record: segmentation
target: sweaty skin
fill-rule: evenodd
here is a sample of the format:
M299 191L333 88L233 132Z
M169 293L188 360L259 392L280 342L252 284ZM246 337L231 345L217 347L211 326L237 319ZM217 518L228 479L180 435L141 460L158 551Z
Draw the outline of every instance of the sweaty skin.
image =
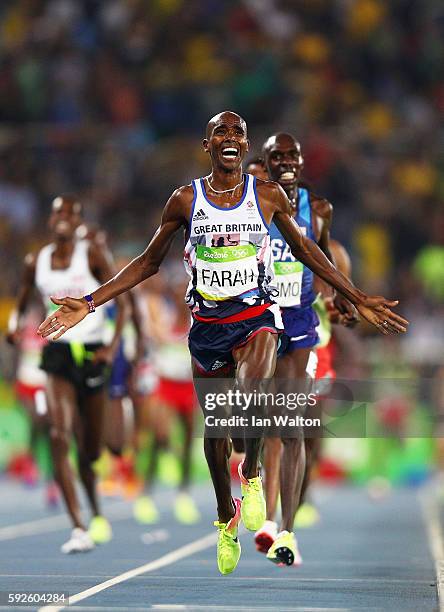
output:
M285 192L277 183L258 181L257 192L264 218L267 224L274 220L296 257L355 304L362 316L378 327L383 334L406 332L407 321L389 309L398 303L379 296L371 298L358 289L335 268L315 243L305 237L291 217L291 207ZM229 111L218 114L209 121L203 145L211 160L211 173L205 180L205 188L211 201L219 207L230 208L239 201L243 186L242 162L249 148L245 121L238 115ZM179 188L172 194L163 211L159 228L143 253L137 257L112 279L93 292L92 296L97 306L128 290L157 272L177 232L182 230L188 231L193 198L193 189L191 184ZM274 372L276 357L276 336L264 331L259 333L246 345L236 352L236 372L257 379L271 378ZM205 450L217 497L219 520L224 523L234 515L234 509L232 503L227 458L231 449L228 438L212 440L205 438ZM68 297L52 300L61 307L44 321L39 328L39 333L45 337L55 332L56 339L87 315L89 310L86 300ZM244 477L251 478L257 475L261 440L252 440L247 444ZM223 155L223 149L228 146L236 149L236 155L229 158ZM226 191L222 195L216 191Z

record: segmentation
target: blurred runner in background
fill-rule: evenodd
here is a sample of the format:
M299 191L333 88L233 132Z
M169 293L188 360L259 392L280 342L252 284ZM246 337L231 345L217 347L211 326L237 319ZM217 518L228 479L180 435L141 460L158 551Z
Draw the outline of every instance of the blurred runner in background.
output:
M56 478L62 492L73 526L71 537L61 548L63 553L84 552L92 549L95 544L108 541L112 535L110 524L100 513L93 463L99 456L102 445L106 400L105 391L106 377L105 366L110 364L119 344L124 315L123 300L118 298L118 313L115 334L109 347L104 345L105 318L103 308L94 317L66 335L62 340L47 343L43 349L41 365L47 376L46 391L52 451ZM112 276L113 271L108 253L96 243L76 238L76 231L82 219L82 206L74 196L59 196L53 202L48 224L53 241L36 253L26 256L25 268L17 305L17 316L10 330L11 338L22 329L23 317L34 289L38 291L49 314L55 310L58 300L55 296L70 292L79 295L98 286ZM69 460L70 442L74 434L77 446L79 476L86 492L93 516L88 532L82 519L75 486L75 476Z

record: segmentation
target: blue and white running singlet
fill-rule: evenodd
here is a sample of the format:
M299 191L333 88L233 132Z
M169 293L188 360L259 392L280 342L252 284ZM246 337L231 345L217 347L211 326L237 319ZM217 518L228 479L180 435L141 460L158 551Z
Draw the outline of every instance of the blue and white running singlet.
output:
M270 227L271 248L273 252L275 281L278 291L277 295L274 299L282 308L297 309L311 306L315 298L313 287L313 272L294 257L289 246L275 224L273 222ZM294 218L304 234L313 240L315 239L309 193L305 188L298 188L298 211Z

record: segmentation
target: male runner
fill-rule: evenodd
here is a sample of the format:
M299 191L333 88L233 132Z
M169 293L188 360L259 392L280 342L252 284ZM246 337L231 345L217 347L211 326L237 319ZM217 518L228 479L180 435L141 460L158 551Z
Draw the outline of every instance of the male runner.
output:
M50 433L56 480L59 485L74 527L70 538L61 548L63 553L84 552L92 549L96 543L106 542L112 537L109 523L100 513L92 464L98 458L101 446L106 402L104 365L109 364L118 345L123 321L123 310L119 298L119 312L115 335L109 346L103 346L104 318L103 309L99 310L96 318L92 317L70 332L60 341L48 344L43 349L41 367L47 374L46 390L50 427ZM22 319L34 287L39 292L49 313L55 309L48 296L62 295L68 292L79 296L97 287L113 275L107 254L97 244L76 238L76 229L81 220L81 205L73 196L61 196L53 200L49 223L53 241L36 253L26 256L24 274L17 305L17 327L15 332L20 329ZM69 450L72 433L76 437L80 478L87 494L93 517L88 532L85 528L81 515L75 487L75 476L69 460Z
M276 362L277 336L282 329L279 311L270 294L270 283L273 277L271 252L268 227L274 221L297 258L341 292L357 307L362 316L378 327L384 334L406 332L407 321L388 308L397 304L382 297L368 297L338 272L314 242L304 236L292 216L287 196L279 185L272 182L258 181L250 175L242 175L242 162L249 147L246 122L234 112L221 112L208 122L203 147L210 157L212 168L211 174L176 190L169 199L163 212L160 226L145 251L112 279L84 298L52 298L61 307L45 319L38 330L44 337L52 335L56 340L86 317L93 320L95 308L136 285L157 272L177 232L184 229L186 238L184 258L191 278L186 299L192 310L194 321L189 336L189 346L192 357L194 377L230 375L239 387L248 390L248 381L269 379L273 376ZM234 570L240 558L240 545L237 534L240 517L249 530L256 531L265 521L265 503L259 471L259 456L262 438L246 439L246 454L241 471L242 501L232 499L228 461L231 450L230 437L210 438L205 431L204 448L216 495L219 519L216 523L219 533L217 554L219 569L224 575ZM220 238L229 234L232 241L237 238L238 246L210 247Z
M316 330L319 320L312 307L315 297L313 284L314 274L294 257L289 246L276 225L272 224L270 230L271 243L278 294L274 297L281 307L286 337L283 350L278 360L275 376L289 381L293 391L295 385L305 380L310 352L319 340ZM255 539L258 550L267 553L267 558L277 564L300 564L301 560L292 530L305 470L305 453L303 437L287 438L268 437L265 442L265 486L267 505L267 520L257 533ZM300 185L303 162L300 144L289 134L279 133L272 136L264 143L263 150L264 168L270 178L281 185L289 200L296 221L306 236L315 241L330 260L329 235L332 218L332 205ZM279 489L281 493L282 519L279 535L274 520ZM341 300L337 306L352 319L353 311ZM283 444L282 462L280 449Z

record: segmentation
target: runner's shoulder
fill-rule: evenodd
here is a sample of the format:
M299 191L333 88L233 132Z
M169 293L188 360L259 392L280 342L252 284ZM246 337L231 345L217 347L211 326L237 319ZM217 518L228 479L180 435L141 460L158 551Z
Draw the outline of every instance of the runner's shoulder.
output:
M278 204L281 200L283 203L287 201L287 197L284 191L280 185L276 182L268 180L264 180L257 178L256 181L256 187L258 195L261 199L271 203Z
M183 218L188 220L191 210L192 204L194 200L194 190L192 184L187 184L174 190L169 199L165 207L163 217L172 219Z
M185 185L181 186L175 189L170 197L169 201L187 202L194 199L194 189L192 183Z

